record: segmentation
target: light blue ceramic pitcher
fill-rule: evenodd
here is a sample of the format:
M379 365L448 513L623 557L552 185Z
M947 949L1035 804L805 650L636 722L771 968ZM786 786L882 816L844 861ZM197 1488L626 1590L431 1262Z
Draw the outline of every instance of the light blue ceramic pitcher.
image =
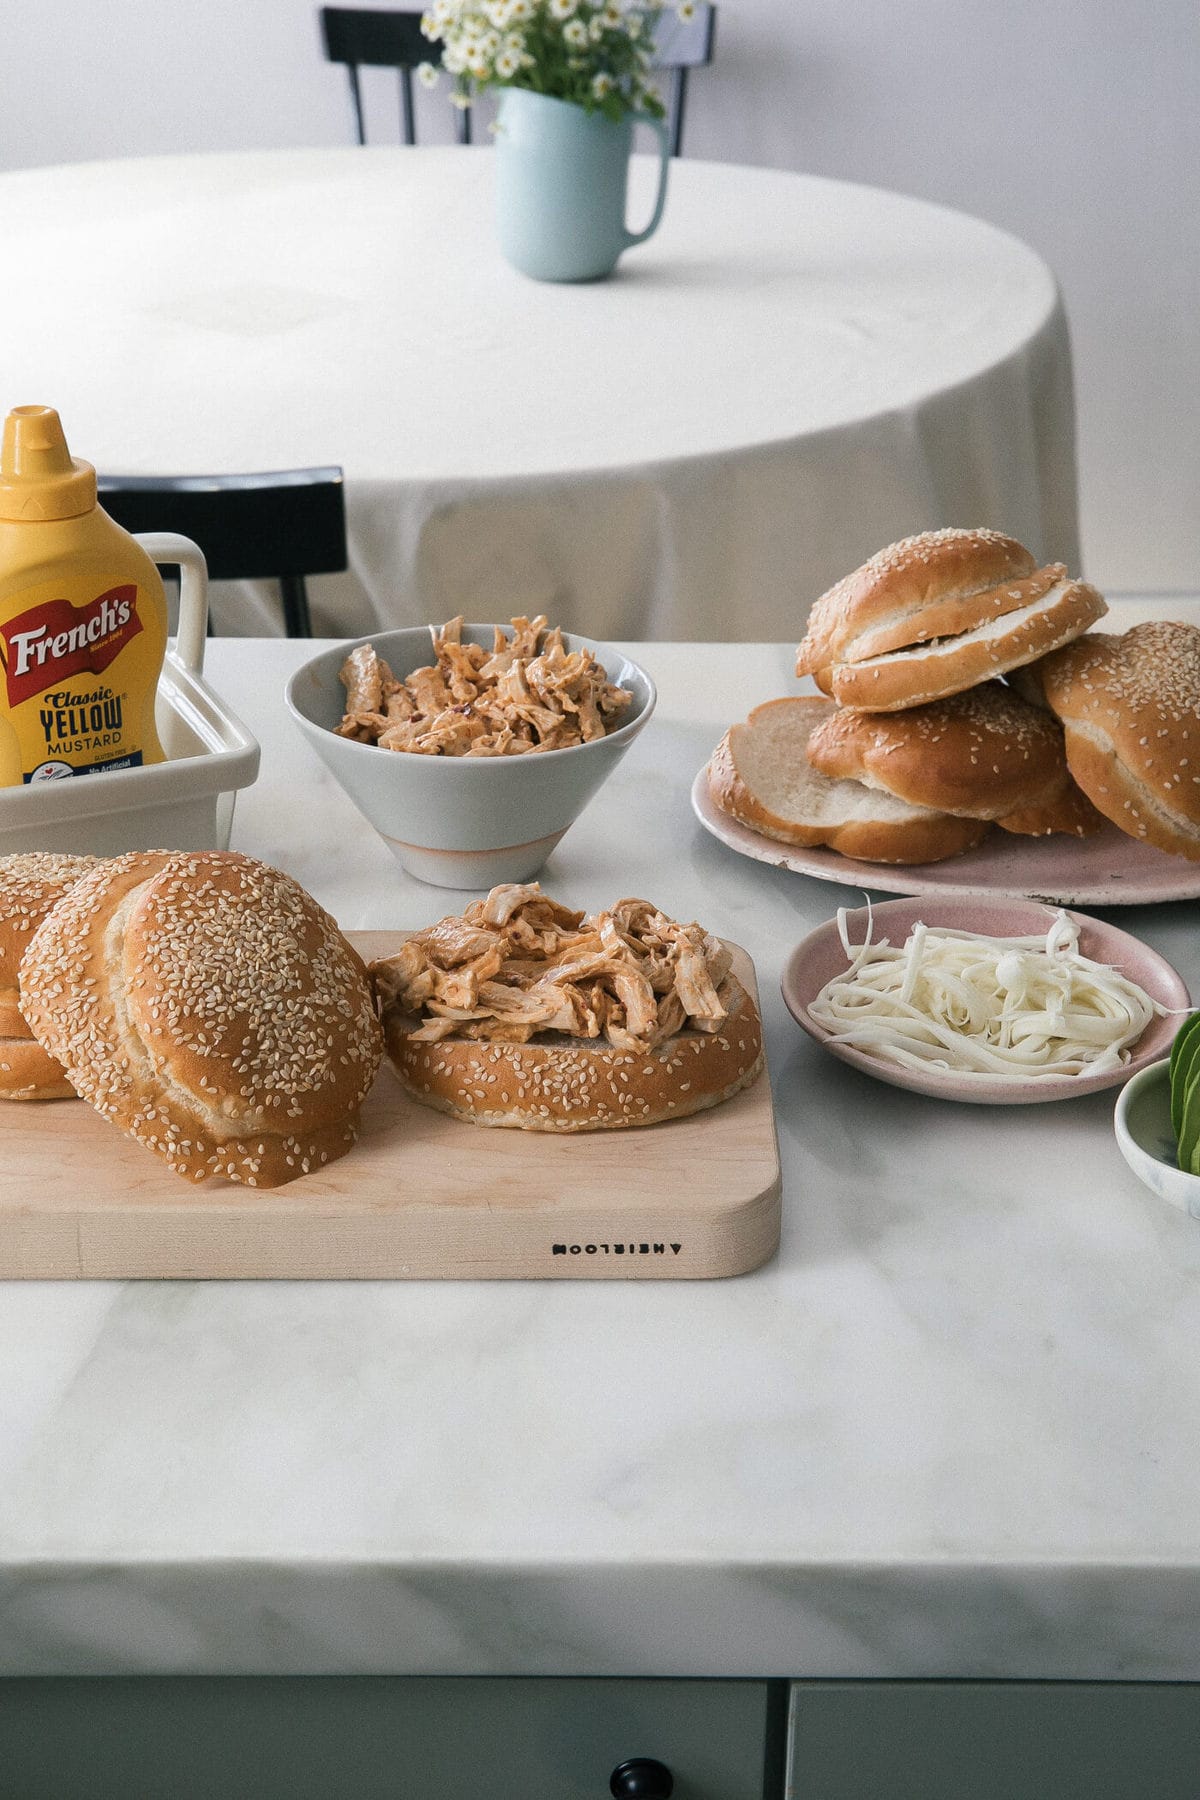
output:
M502 89L496 134L496 186L498 239L504 256L520 271L538 280L560 282L597 280L610 274L624 250L649 238L660 222L665 205L669 162L669 138L663 122L638 112L616 122L571 103L516 87ZM627 230L625 219L628 166L635 122L646 122L658 135L661 163L656 203L649 225L639 233Z

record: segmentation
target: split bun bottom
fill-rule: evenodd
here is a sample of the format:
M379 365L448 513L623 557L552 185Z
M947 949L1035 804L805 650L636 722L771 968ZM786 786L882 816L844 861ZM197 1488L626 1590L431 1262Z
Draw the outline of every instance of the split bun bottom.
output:
M754 1082L764 1068L761 1022L752 998L735 976L727 975L717 992L729 1015L716 1033L683 1030L648 1052L622 1051L603 1041L551 1036L521 1044L448 1037L436 1042L412 1040L419 1018L386 1008L383 1021L387 1055L400 1082L417 1101L466 1122L495 1127L566 1133L638 1127L682 1118L720 1104Z
M12 1036L0 1036L0 1100L22 1101L67 1099L76 1097L76 1093L60 1064L31 1036L17 1034Z
M855 779L830 777L812 766L808 751L810 737L839 714L832 701L801 696L764 702L727 732L710 759L707 784L714 803L732 817L765 836L802 847L827 846L853 859L900 866L941 861L974 847L990 828L988 820L958 816L907 801Z

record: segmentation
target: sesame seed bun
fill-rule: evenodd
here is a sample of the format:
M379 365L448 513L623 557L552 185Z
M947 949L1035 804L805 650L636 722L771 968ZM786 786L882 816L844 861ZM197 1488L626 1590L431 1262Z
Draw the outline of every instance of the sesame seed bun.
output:
M868 713L842 709L832 711L812 733L806 750L812 766L830 778L855 780L914 805L962 816L995 821L1057 795L1068 779L1061 726L1050 714L1033 706L998 681L989 681L958 695L900 712Z
M1036 675L1047 704L1063 723L1068 764L1076 782L1100 812L1131 837L1200 863L1200 628L1167 621L1148 621L1119 636L1095 632L1039 662Z
M385 1005L383 1022L388 1058L402 1084L417 1101L467 1122L489 1126L561 1133L627 1128L670 1121L715 1106L751 1084L763 1069L761 1022L750 996L733 975L727 975L717 992L729 1015L715 1034L685 1029L647 1052L620 1050L603 1041L547 1035L522 1044L445 1037L436 1042L412 1041L420 1019Z
M1108 610L1102 596L1090 584L1066 579L1059 565L1027 583L1016 584L1010 593L1023 595L1021 604L958 633L859 660L832 664L829 675L830 691L840 704L868 711L897 711L953 695L1039 658L1079 637Z
M954 528L912 536L884 549L820 598L814 607L796 658L796 674L813 676L821 690L844 706L867 711L899 711L953 695L1044 656L1082 633L1108 610L1100 594L1085 583L1070 580L1062 563L1038 569L1030 553L1017 541L998 532Z
M904 865L941 861L973 847L988 831L987 821L959 816L906 801L856 779L835 779L817 770L809 759L808 746L815 731L838 714L831 701L801 695L762 703L723 736L708 764L708 788L714 804L733 818L770 838L804 847L825 846L857 860Z
M33 1038L16 1035L0 1037L0 1100L19 1101L38 1101L76 1098L76 1092L61 1065Z
M1012 834L1029 836L1070 835L1082 838L1091 836L1102 828L1105 820L1080 788L1064 764L1064 779L1058 789L1034 803L998 818L996 823L999 828Z
M72 1098L76 1095L61 1065L35 1041L21 1012L18 991L18 972L25 950L43 919L83 876L98 866L98 860L90 856L40 852L0 857L0 1100L34 1100Z
M235 853L135 853L113 860L83 879L40 925L21 963L20 1004L39 1041L62 1063L82 1097L189 1180L219 1176L251 1186L276 1187L342 1155L356 1140L358 1108L373 1082L383 1049L365 968L327 913L288 875Z
M822 596L811 610L806 637L797 651L796 674L813 674L835 663L855 661L973 627L1006 610L1004 590L1034 575L1037 564L1028 550L1015 539L994 531L951 528L915 535L888 546Z

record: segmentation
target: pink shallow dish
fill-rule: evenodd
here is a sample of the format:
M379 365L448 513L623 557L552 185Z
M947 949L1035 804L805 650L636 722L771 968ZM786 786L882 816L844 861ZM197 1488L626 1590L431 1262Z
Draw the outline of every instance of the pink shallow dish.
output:
M781 982L785 1005L801 1028L837 1058L890 1085L940 1098L978 1104L1026 1104L1068 1099L1120 1085L1143 1068L1167 1055L1181 1019L1177 1016L1155 1017L1132 1050L1128 1064L1105 1074L1011 1080L931 1069L909 1070L839 1041L808 1016L808 1005L828 981L848 968L835 917L804 939L790 955ZM872 938L901 946L916 923L1001 937L1036 936L1048 931L1056 909L1037 902L1011 899L924 896L884 902L872 908ZM1137 938L1097 919L1073 912L1067 915L1080 927L1080 954L1114 968L1164 1006L1181 1013L1191 1005L1188 990L1173 966ZM867 934L868 908L849 912L846 925L852 945L861 943Z
M1153 904L1200 897L1200 865L1129 838L1110 824L1087 840L1060 835L1039 838L1019 837L994 829L973 850L934 864L899 866L853 860L831 849L795 847L762 835L721 811L710 798L706 767L697 774L692 791L693 810L703 827L722 843L744 857L828 882L896 894L945 894L955 890L1045 901L1055 905L1111 906Z

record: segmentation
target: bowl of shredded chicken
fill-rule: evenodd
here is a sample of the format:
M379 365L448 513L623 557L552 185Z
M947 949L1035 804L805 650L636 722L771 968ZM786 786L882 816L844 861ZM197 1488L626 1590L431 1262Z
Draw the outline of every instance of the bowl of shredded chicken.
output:
M286 690L285 701L298 729L406 871L436 885L467 889L530 879L618 763L654 711L655 687L646 672L619 651L563 632L541 617L517 617L507 624L469 625L459 617L439 626L395 630L321 652L295 673Z
M1001 1104L1064 1099L1120 1084L1165 1053L1189 994L1173 966L1141 941L1100 920L1034 902L965 896L898 900L839 914L798 946L785 967L783 997L798 1024L835 1056L892 1085L949 1099Z

